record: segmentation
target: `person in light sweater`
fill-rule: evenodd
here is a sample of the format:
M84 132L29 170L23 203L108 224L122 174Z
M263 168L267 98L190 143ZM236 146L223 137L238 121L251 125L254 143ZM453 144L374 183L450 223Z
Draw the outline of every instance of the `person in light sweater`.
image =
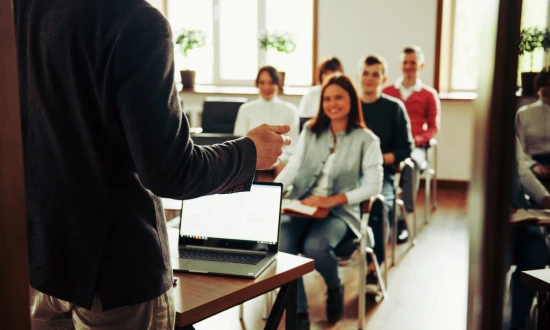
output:
M321 86L323 79L333 73L337 72L344 73L343 67L339 59L335 57L327 57L318 65L316 75L317 81L317 85L313 86L302 98L298 108L299 116L303 118L313 117L319 112L320 102Z
M545 236L538 226L517 226L511 226L511 256L510 260L516 267L511 276L510 283L510 291L511 329L525 329L530 309L537 291L523 285L520 280L521 272L529 270L542 269L548 264L549 250L545 240ZM525 156L520 141L516 137L516 160L513 173L514 177L512 189L512 209L527 209L532 208L534 204L546 209L550 208L550 194L538 180L525 162ZM530 200L526 199L525 195L529 196Z
M332 250L348 235L360 236L360 203L381 192L383 173L383 160L378 137L366 128L361 109L361 104L354 86L348 77L340 73L336 73L324 79L321 91L321 106L317 115L305 124L299 137L294 151L287 165L274 181L283 183L287 198L300 200L304 205L330 209L327 217L323 219L287 217L282 221L280 237L280 251L295 254L301 251L307 257L314 259L316 269L323 277L328 288L326 311L328 323L336 323L343 315L343 297L344 289L338 274L338 260ZM298 309L299 329L309 329L309 319L307 311L307 298L301 278L298 283Z
M247 102L240 107L237 116L234 128L234 135L241 136L245 136L249 130L263 123L272 124L286 124L290 125L291 129L288 136L295 141L297 139L299 131L299 118L296 106L279 98L278 96L279 86L279 75L276 69L271 66L264 66L259 69L255 82L260 94L257 100ZM281 162L286 162L292 152L292 148L290 145L283 148L283 154L280 158Z
M516 133L525 155L524 161L537 177L544 182L547 189L550 185L550 72L546 71L542 71L537 77L536 82L536 88L540 99L534 103L521 107L518 111L516 117Z

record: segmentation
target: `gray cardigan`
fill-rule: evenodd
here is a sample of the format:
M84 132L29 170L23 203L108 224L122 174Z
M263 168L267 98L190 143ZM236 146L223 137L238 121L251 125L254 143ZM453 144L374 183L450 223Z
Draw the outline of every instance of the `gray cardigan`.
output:
M345 221L353 232L359 237L360 217L359 203L381 192L383 173L382 165L383 161L378 138L368 129L353 129L348 133L344 131L337 133L336 140L328 127L318 138L306 124L297 142L294 152L286 166L275 181L283 183L284 189L288 191L287 197L293 199L303 199L311 194L310 192L321 175L326 160L336 144L336 152L328 188L329 196L345 193L349 204L333 207L329 212Z

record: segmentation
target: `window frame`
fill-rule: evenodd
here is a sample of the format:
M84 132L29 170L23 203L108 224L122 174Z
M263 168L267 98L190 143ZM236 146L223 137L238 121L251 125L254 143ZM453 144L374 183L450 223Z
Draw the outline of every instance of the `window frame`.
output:
M437 0L436 37L434 79L434 87L439 93L454 94L468 94L477 93L478 89L457 89L452 87L452 78L454 43L454 35L455 11L457 0ZM549 4L547 16L547 25L550 25L550 6Z
M225 86L230 87L255 86L255 80L239 80L221 79L220 74L220 55L219 30L220 26L219 7L221 0L206 0L212 2L213 46L213 80L211 84L200 84L206 86ZM318 53L318 0L310 0L312 3L313 14L312 19L313 24L312 29L312 56L311 63L312 73L310 85L284 85L290 87L302 87L311 86L316 84L315 73L317 65ZM262 0L258 2L257 12L258 18L258 32L264 30L266 25L266 0ZM267 52L258 48L258 68L266 62ZM163 14L167 17L170 10L170 5L169 0L163 0Z

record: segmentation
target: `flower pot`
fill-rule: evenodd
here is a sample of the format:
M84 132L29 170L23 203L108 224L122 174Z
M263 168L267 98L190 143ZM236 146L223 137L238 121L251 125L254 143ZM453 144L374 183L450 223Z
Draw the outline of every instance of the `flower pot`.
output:
M522 72L521 75L522 91L522 95L526 96L527 95L535 95L537 91L535 89L535 80L537 73L538 72Z
M180 70L181 81L183 86L182 88L185 89L193 89L195 83L196 71L188 70Z
M280 71L278 71L279 77L279 92L282 93L283 93L283 89L284 85L286 72Z

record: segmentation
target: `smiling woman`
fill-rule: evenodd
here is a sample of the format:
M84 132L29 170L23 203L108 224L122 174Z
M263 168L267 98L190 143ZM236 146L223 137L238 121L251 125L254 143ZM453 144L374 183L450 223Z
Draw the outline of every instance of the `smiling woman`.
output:
M360 236L359 203L379 193L382 185L382 157L378 138L366 128L356 90L348 76L338 73L325 78L321 93L321 104L317 116L306 124L296 144L294 152L287 165L275 180L282 183L289 199L299 199L303 204L331 210L323 220L313 219L286 218L282 221L280 251L296 254L301 250L307 257L315 259L315 266L324 279L328 289L326 316L330 323L336 323L343 315L343 299L344 289L337 272L338 262L332 250L348 235ZM303 282L299 281L298 306L300 329L309 329L309 317L307 313L307 300Z

